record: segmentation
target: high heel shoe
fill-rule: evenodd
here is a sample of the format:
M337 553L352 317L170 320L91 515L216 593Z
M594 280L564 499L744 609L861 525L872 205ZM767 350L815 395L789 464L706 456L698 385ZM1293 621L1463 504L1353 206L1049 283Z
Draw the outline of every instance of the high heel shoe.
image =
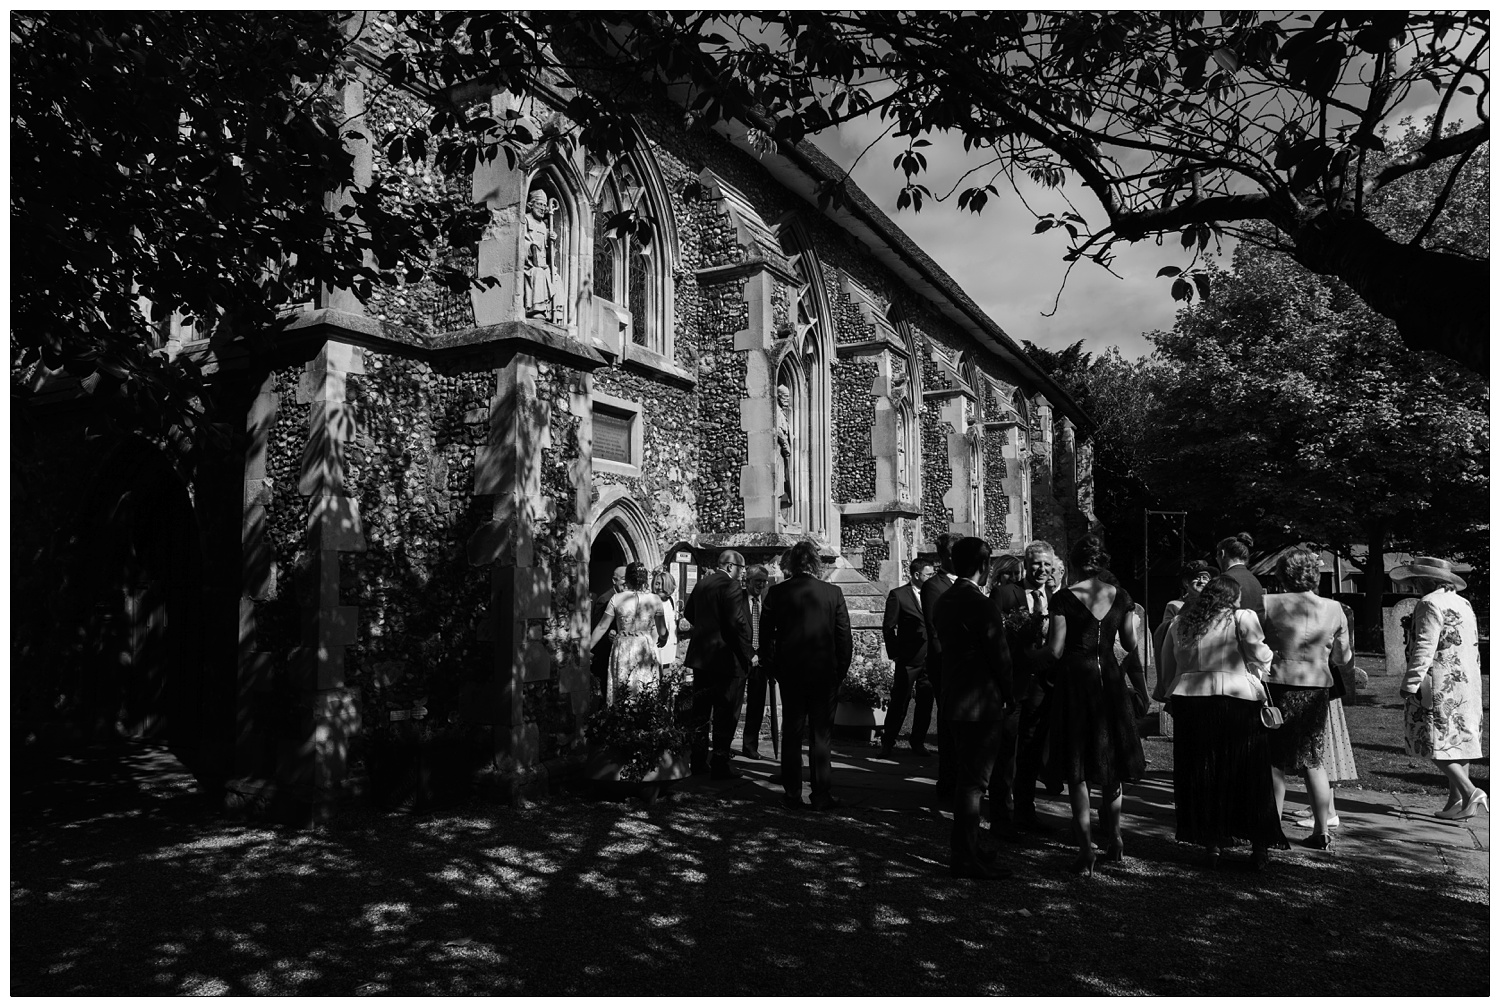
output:
M1072 874L1092 876L1097 856L1091 846L1086 852L1080 853L1074 861L1070 869Z
M1488 815L1487 793L1476 788L1469 798L1461 803L1435 813L1434 817L1445 820L1464 820L1474 817L1477 808L1483 807Z
M1331 850L1332 846L1332 841L1330 836L1326 833L1315 833L1299 841L1299 845L1312 850L1325 851Z
M1104 860L1108 863L1120 863L1124 860L1123 849L1123 841L1118 836L1107 846L1104 852Z

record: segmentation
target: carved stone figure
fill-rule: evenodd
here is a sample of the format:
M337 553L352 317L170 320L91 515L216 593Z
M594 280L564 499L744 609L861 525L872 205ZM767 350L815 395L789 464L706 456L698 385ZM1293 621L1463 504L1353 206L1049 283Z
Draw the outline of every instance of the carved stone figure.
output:
M560 282L556 266L556 250L557 232L553 229L551 221L558 205L555 199L550 199L543 189L532 189L528 197L524 228L524 276L523 297L526 317L544 319L551 322L558 322Z
M790 473L791 463L791 423L792 395L790 389L786 384L778 385L776 392L775 433L780 469L781 496L780 503L781 508L790 508L793 502L791 491Z
M907 442L909 434L907 418L901 410L895 412L896 424L896 454L897 498L901 500L909 500L911 496L910 489L910 475Z

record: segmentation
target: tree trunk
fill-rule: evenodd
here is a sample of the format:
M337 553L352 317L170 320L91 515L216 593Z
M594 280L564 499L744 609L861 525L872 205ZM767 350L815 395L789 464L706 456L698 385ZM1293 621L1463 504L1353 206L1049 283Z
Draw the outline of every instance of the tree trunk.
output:
M1365 566L1365 596L1355 636L1357 645L1362 649L1380 649L1383 641L1383 596L1385 592L1384 556L1387 538L1387 521L1383 518L1372 520L1366 531L1369 551Z
M1408 349L1441 353L1488 378L1489 292L1489 260L1475 260L1396 242L1370 221L1332 212L1323 212L1302 224L1294 233L1295 259L1309 270L1342 279L1374 310L1394 321Z

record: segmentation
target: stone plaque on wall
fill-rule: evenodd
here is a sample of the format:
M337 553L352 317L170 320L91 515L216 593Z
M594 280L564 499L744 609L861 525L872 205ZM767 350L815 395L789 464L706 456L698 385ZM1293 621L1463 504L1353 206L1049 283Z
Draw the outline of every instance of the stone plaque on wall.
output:
M612 414L596 409L594 416L593 441L593 456L600 459L632 465L631 448L631 431L632 417Z

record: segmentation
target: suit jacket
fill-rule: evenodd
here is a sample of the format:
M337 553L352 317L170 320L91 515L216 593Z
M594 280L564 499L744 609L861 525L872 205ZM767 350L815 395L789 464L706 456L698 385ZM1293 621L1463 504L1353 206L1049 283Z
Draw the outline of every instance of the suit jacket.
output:
M804 573L772 586L767 593L760 626L762 661L769 666L771 676L785 687L817 688L823 686L833 690L848 672L854 654L851 625L842 590Z
M1054 661L1044 647L1047 630L1047 619L1041 619L1036 636L1025 640L1018 631L1007 628L1007 641L1011 653L1014 692L1017 697L1024 697L1039 677L1046 683L1048 670ZM998 585L989 600L1004 624L1007 614L1015 611L1028 612L1030 608L1027 599L1028 590L1021 582ZM1050 596L1050 591L1044 585L1042 594Z
M1331 665L1341 667L1353 661L1353 652L1342 606L1337 602L1306 591L1265 595L1264 630L1267 644L1273 652L1268 680L1279 684L1315 687L1332 685Z
M746 674L752 647L744 590L739 583L720 571L713 571L698 582L686 603L683 615L693 627L684 664L695 670L719 671L734 675Z
M991 722L1003 720L1013 701L1011 655L1002 618L991 601L971 581L960 580L941 596L935 607L934 618L943 656L943 684L941 694L941 715L950 721Z
M1245 565L1241 564L1232 567L1225 571L1226 575L1231 577L1239 583L1241 588L1241 596L1238 608L1247 609L1255 613L1259 622L1264 625L1265 619L1264 590L1257 578L1251 573Z
M943 665L941 642L935 631L934 614L937 602L953 585L954 581L950 574L941 571L936 573L924 583L921 594L923 614L927 636L928 646L924 668L928 679L940 688Z
M925 621L918 592L914 584L908 583L891 590L887 595L882 629L887 656L896 663L897 668L918 671L924 667L928 645Z

